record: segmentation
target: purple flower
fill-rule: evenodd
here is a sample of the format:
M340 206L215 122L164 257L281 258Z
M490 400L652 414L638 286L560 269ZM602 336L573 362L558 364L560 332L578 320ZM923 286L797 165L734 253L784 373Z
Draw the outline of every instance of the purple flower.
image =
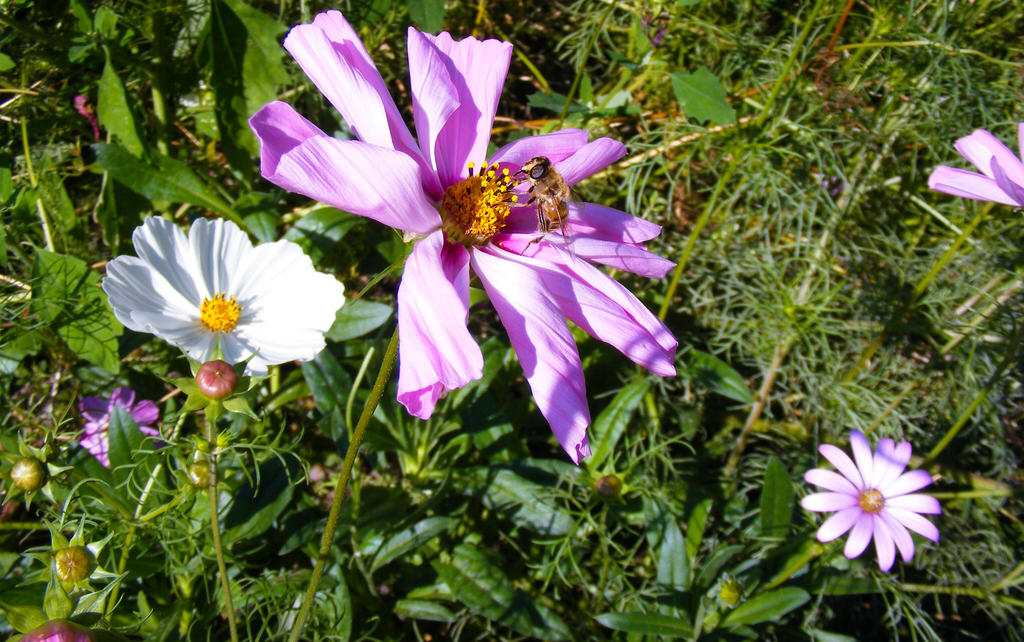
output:
M1021 157L1019 157L986 130L976 130L971 134L957 140L955 144L957 151L975 166L982 174L945 166L938 166L929 177L928 185L930 189L960 197L995 202L1018 207L1024 207L1024 149L1024 122L1018 125L1018 137Z
M95 639L90 630L72 621L63 619L57 619L48 622L27 633L20 638L20 642L93 642Z
M545 234L539 242L536 204L526 205L525 189L512 178L528 160L543 155L571 186L624 155L624 145L608 138L589 141L585 130L569 129L513 141L485 159L492 123L512 52L511 43L471 38L455 41L447 32L435 36L409 28L408 43L412 111L419 139L414 139L361 41L340 12L330 11L292 29L283 44L314 83L341 114L359 140L337 141L282 102L268 103L249 121L261 144L262 176L280 187L389 225L416 239L398 292L399 370L398 399L412 415L427 419L444 394L482 376L482 353L467 327L471 271L479 278L510 337L539 408L573 462L591 454L585 431L590 421L580 356L565 319L618 349L635 362L662 376L674 376L675 337L633 294L586 260L660 279L674 264L645 250L642 244L658 235L661 227L611 208L591 203L569 203L570 240L558 233Z
M88 98L83 95L76 95L73 100L74 107L77 113L86 118L92 128L95 140L100 140L100 131L96 115L91 105L88 104Z
M86 396L79 401L79 409L86 422L83 435L79 442L80 446L86 449L98 459L106 468L110 466L108 432L111 412L115 406L120 406L128 412L144 434L159 437L159 431L151 426L159 420L159 411L154 402L146 400L135 403L135 393L130 387L118 387L112 394L109 401L101 397Z
M907 528L937 543L939 536L937 528L918 513L938 514L942 511L935 497L914 492L932 483L931 475L922 469L903 473L912 453L911 445L905 441L896 445L892 439L881 439L873 456L866 437L855 429L849 436L856 464L839 448L824 443L818 450L841 474L823 469L810 469L804 476L805 481L830 491L810 494L801 500L801 505L812 512L836 512L824 522L817 532L818 541L829 542L852 530L844 549L844 554L851 559L861 555L873 537L880 569L887 572L893 564L897 547L905 563L913 557L914 545Z

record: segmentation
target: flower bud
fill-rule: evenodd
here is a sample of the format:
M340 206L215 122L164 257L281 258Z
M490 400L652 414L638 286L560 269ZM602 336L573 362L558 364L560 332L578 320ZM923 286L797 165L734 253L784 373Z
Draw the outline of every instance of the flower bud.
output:
M20 638L21 642L94 642L95 638L87 628L68 620L58 619L46 623L27 633Z
M10 472L10 476L13 483L19 488L27 492L38 490L46 482L47 476L47 469L43 462L33 457L22 457L15 462Z
M195 378L201 392L211 400L221 400L231 395L237 383L237 376L229 364L221 360L215 360L204 363L196 373Z
M734 607L741 599L743 595L743 586L741 582L734 578L729 578L722 583L719 592L719 598L729 606Z
M594 488L598 495L604 499L614 499L620 496L622 488L621 480L613 474L601 476L594 484Z
M62 582L69 583L79 582L88 578L96 567L95 557L89 549L84 546L71 546L54 552L56 575Z
M190 482L197 488L205 488L209 486L210 480L210 463L203 461L198 461L191 464L187 470L187 475Z

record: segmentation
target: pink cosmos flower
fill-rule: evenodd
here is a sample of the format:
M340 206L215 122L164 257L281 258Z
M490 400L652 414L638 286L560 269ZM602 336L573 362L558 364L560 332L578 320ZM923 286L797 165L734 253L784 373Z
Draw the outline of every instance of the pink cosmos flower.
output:
M1018 126L1019 157L986 130L976 130L969 135L958 139L955 144L957 151L975 166L982 174L945 166L938 166L929 177L929 189L961 197L995 202L1024 208L1024 122Z
M812 512L836 512L824 522L817 532L818 541L829 542L851 531L843 552L850 559L861 555L873 537L880 569L887 572L893 564L897 547L905 563L913 557L914 545L907 528L937 543L939 536L937 528L920 514L938 514L942 511L935 497L913 492L932 484L931 475L922 469L903 473L912 453L911 445L905 441L896 445L892 439L881 439L873 456L866 437L854 429L849 437L856 464L839 448L826 444L819 446L819 452L838 469L838 473L823 469L810 469L804 476L805 481L830 491L810 494L801 500L801 505Z
M471 270L479 278L508 333L539 408L574 463L591 454L585 431L590 421L580 358L566 319L617 348L635 362L662 376L673 376L676 341L667 328L625 288L586 260L660 279L674 264L645 250L642 244L658 235L660 227L617 210L591 203L570 204L571 252L563 235L551 233L538 242L536 206L512 201L523 190L512 177L531 158L544 155L571 186L624 155L624 145L606 137L589 142L586 131L574 128L517 140L485 158L494 116L512 52L511 43L471 38L455 41L447 32L435 36L409 28L408 43L412 111L418 137L414 139L360 39L339 11L330 11L292 29L283 44L311 80L340 113L359 140L342 141L330 137L283 102L268 103L249 122L261 144L261 172L266 179L283 188L378 221L416 237L397 296L400 368L397 397L412 415L427 419L444 394L482 376L482 353L467 328Z
M159 420L159 411L154 402L147 400L135 402L135 393L130 387L118 387L112 394L109 401L101 397L87 396L79 401L79 409L86 421L84 433L78 444L94 455L105 467L110 467L108 431L111 413L115 406L120 406L126 410L139 427L142 433L153 436L159 436L159 431L151 426Z

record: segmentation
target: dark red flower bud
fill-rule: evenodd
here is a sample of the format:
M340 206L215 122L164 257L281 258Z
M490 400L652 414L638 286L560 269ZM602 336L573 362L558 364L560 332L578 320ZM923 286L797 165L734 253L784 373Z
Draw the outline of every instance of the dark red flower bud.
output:
M621 494L622 484L617 476L609 474L601 477L594 482L594 487L599 496L605 499L612 499L616 498Z
M47 476L47 469L43 462L33 457L23 457L15 462L10 472L10 476L13 483L18 487L27 492L38 490L46 482Z
M222 360L205 362L196 373L195 377L199 388L206 397L215 400L220 400L226 398L233 392L237 382L237 376L230 365Z

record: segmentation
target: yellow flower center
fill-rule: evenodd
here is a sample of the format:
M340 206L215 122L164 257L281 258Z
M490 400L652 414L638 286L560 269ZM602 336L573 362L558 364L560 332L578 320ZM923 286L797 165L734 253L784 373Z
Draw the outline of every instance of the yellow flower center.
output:
M202 323L212 331L229 331L234 329L237 325L242 308L238 305L235 296L228 298L225 292L215 294L211 299L204 298L200 308L200 316Z
M462 244L482 245L503 228L510 211L509 204L517 201L517 196L510 192L515 183L507 168L499 171L498 163L482 166L478 174L474 175L474 164L469 162L469 176L448 188L443 197L440 211L444 229L449 239Z
M883 496L881 492L875 489L869 489L860 493L858 503L860 508L866 513L875 514L881 511L885 504Z

